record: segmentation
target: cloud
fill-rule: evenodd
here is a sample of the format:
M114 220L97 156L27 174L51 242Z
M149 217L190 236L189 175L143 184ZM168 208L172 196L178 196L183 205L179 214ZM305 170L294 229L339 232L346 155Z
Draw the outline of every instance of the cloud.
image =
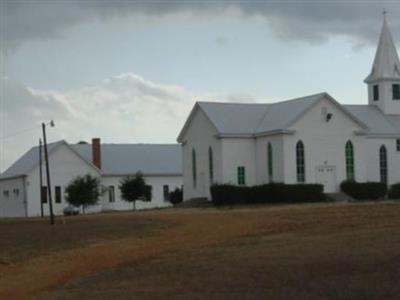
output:
M134 143L139 142L174 142L187 116L195 101L200 98L208 98L207 94L193 93L182 87L157 83L145 79L138 75L130 73L119 75L103 81L95 85L70 91L38 90L29 88L20 83L7 79L1 79L0 112L0 167L2 171L27 150L38 143L41 134L40 123L49 120L54 119L56 126L48 130L49 140L65 139L70 142L87 141L96 136L100 137L106 142Z
M253 96L243 94L219 95L208 93L196 93L179 86L152 82L134 73L124 73L110 78L91 86L68 91L46 90L31 89L20 83L4 78L0 81L2 93L0 95L0 171L2 171L32 146L37 145L41 132L40 124L44 121L54 120L57 126L48 130L49 141L64 139L73 143L83 140L90 141L92 137L100 137L104 142L129 143L149 142L154 143L174 143L187 117L195 102L199 100L254 102Z
M147 16L155 19L168 16L175 17L177 13L187 13L197 16L215 17L233 10L238 11L242 17L261 17L265 19L277 35L284 39L305 41L313 43L323 42L333 36L347 36L357 44L375 42L379 28L376 23L380 18L384 5L389 13L389 19L392 26L396 31L400 31L400 19L394 17L400 14L400 5L393 1L367 1L333 1L329 0L313 1L308 0L288 1L226 1L222 0L208 1L128 1L124 0L106 1L101 0L81 1L74 0L66 1L60 0L56 1L34 0L30 1L10 0L0 1L1 20L0 32L1 48L11 50L27 40L61 38L68 28L95 18L105 21L112 18L120 18L128 16Z

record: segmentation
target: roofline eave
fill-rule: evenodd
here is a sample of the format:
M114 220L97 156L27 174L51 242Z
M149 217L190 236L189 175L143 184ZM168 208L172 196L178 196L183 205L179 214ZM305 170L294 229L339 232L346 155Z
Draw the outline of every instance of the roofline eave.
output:
M378 82L387 80L392 81L398 81L400 80L400 76L394 77L396 76L386 76L374 78L374 76L370 75L364 81L364 83L369 84Z
M168 177L172 177L183 176L183 173L140 173L145 177L163 177L161 176ZM137 172L133 172L131 173L106 173L102 174L102 177L120 177L135 176Z
M14 175L4 175L4 177L0 177L0 181L13 180L11 179L23 178L29 176L26 174L18 174Z
M214 136L219 139L224 138L256 138L260 137L276 135L281 134L293 134L297 131L293 130L282 129L278 129L276 130L272 130L263 132L253 133L228 133L218 134Z
M372 138L370 139L378 138L382 138L399 139L400 137L400 132L398 133L368 133L364 136L367 138Z

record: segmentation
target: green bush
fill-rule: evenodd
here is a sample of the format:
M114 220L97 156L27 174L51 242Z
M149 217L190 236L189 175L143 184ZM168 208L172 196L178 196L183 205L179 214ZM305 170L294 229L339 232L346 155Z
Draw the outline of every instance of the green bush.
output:
M169 194L169 195L168 199L171 204L175 205L182 202L183 200L183 190L177 187L176 186L175 190L171 191Z
M388 195L389 199L400 199L400 183L396 183L396 184L391 185L389 190Z
M293 203L316 202L325 200L325 196L323 193L323 186L318 184L292 184L272 183L263 185L251 186L253 187L230 185L232 184L213 185L210 191L212 200L215 206L242 204L267 203Z
M342 191L346 194L357 200L376 200L384 198L387 192L387 188L386 184L379 182L370 182L360 183L353 181L343 181L340 186Z

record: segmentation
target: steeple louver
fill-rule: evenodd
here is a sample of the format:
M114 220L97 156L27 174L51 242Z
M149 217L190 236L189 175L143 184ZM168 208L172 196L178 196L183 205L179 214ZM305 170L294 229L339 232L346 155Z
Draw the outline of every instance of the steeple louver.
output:
M371 72L368 76L364 81L368 83L383 79L396 80L400 79L400 64L399 59L393 39L387 24L386 17L384 19L379 41L378 47L376 52Z

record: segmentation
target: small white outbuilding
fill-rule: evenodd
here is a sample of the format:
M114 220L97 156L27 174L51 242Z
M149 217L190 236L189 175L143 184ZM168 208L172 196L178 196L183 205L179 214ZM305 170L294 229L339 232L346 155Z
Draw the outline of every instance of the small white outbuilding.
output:
M105 192L102 195L98 204L87 209L88 212L95 212L107 210L127 210L132 209L132 204L124 201L121 197L119 187L121 179L126 176L134 176L139 170L143 175L147 184L152 186L152 202L137 201L136 208L140 209L160 207L165 207L170 205L167 199L168 192L177 187L182 188L182 170L181 147L177 144L101 144L99 139L93 139L92 144L70 144L63 140L48 145L51 184L54 214L62 214L64 208L68 206L64 196L65 188L73 178L89 174L99 178ZM38 147L33 147L18 160L0 176L0 217L10 217L41 216L40 188L39 153ZM43 215L49 215L49 203L45 197L43 205ZM43 184L46 189L46 181L44 159L43 160Z

